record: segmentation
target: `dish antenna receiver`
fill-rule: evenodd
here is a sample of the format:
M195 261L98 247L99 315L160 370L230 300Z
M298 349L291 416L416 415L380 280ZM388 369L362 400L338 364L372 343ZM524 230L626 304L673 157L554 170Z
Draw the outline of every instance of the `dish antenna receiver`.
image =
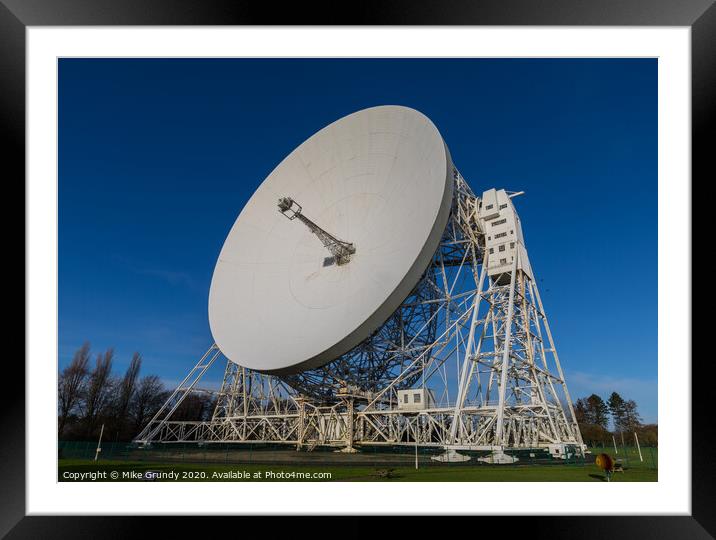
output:
M278 207L280 212L290 220L298 219L308 227L310 231L314 233L333 256L325 259L324 260L324 267L333 264L341 265L346 264L350 261L351 255L355 253L356 249L352 243L341 241L321 228L303 214L301 205L289 197L283 197L278 200Z
M480 459L498 463L514 462L509 449L530 447L562 458L584 450L562 370L525 246L521 222L511 199L523 193L490 188L477 197L458 171L436 126L422 113L403 106L381 106L358 111L323 128L292 151L263 181L233 224L216 263L209 294L209 322L215 342L139 436L137 442L280 443L310 450L319 444L354 452L356 448L378 445L444 448L438 459L448 461L471 459L458 453L459 449L488 452ZM190 424L173 421L171 415L213 363L221 355L228 359L212 420Z

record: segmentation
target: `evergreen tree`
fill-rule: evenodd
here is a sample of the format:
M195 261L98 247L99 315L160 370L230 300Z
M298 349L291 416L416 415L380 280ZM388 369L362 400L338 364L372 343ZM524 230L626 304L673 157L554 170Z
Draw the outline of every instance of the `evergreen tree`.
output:
M609 408L602 398L595 394L593 394L587 398L587 404L588 416L592 424L597 425L605 429L607 429Z
M587 404L585 398L579 398L575 403L574 409L576 420L578 424L584 424L588 423L587 420Z
M610 396L607 403L615 431L619 432L624 430L625 426L625 406L626 404L624 400L617 392L613 392Z

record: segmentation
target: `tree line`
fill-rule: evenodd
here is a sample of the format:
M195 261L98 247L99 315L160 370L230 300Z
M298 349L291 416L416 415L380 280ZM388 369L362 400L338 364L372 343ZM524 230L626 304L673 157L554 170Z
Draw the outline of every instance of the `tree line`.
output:
M86 342L75 352L71 361L58 375L58 436L60 440L93 440L98 439L102 424L104 427L104 439L112 441L131 441L151 419L170 395L172 390L167 390L157 375L140 376L142 357L138 352L134 353L125 372L120 375L113 374L114 352L112 348L97 354L92 364L90 343ZM178 420L206 420L213 410L213 399L210 395L190 394L182 403L172 417Z
M658 442L658 426L654 424L643 424L638 409L637 403L633 400L626 400L616 392L612 392L606 402L599 395L595 394L577 400L574 405L575 416L580 428L584 442L592 447L600 444L605 446L613 444L613 436L620 445L623 440L628 444L634 444L633 434L637 433L641 445L648 446L656 446ZM611 419L612 431L608 430Z
M112 348L97 354L92 365L90 344L86 341L74 354L70 363L60 372L58 380L58 435L60 440L96 440L103 424L105 441L131 441L147 424L171 394L157 375L140 376L142 358L138 351L134 353L125 372L120 375L113 374L114 352ZM620 442L623 434L633 444L633 433L637 432L641 445L656 446L658 432L656 424L642 425L636 401L623 399L617 392L613 392L606 402L595 394L577 400L574 405L575 415L585 443L591 446L613 444L612 435ZM186 397L172 417L177 420L197 421L211 419L216 399L210 393L192 393ZM610 419L613 425L613 431L608 430Z

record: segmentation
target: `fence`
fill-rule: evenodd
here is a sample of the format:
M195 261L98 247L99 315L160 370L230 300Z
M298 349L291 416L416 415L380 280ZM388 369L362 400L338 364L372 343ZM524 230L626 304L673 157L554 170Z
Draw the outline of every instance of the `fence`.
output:
M616 462L626 468L635 468L658 469L658 447L644 446L639 447L635 446L623 445L617 443L616 447L612 444L599 444L598 446L590 447L593 457L600 453L606 453L616 460Z
M485 456L487 452L460 451L459 453L473 458L464 462L443 462L430 459L443 453L443 448L432 449L408 447L362 447L359 452L351 454L336 451L332 448L317 447L310 451L298 451L292 446L260 444L183 443L157 444L142 449L133 443L116 442L101 443L100 460L157 463L198 463L229 464L314 465L387 466L414 466L416 458L421 466L437 466L490 465L476 459ZM547 451L533 450L507 450L507 454L517 458L515 465L566 465L583 466L594 461L594 456L602 450L596 449L585 457L570 454L567 459L554 458ZM63 460L93 460L96 454L97 441L60 441L59 446L59 458ZM647 456L647 448L641 451ZM627 458L633 459L631 452Z

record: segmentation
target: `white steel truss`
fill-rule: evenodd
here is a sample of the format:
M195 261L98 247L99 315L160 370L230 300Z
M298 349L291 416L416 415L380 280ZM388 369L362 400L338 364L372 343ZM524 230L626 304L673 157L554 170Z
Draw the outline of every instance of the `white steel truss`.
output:
M419 323L395 336L396 323L392 320L390 344L379 351L383 362L393 367L389 378L376 379L380 384L361 388L349 384L337 385L333 372L318 372L310 378L283 380L244 368L228 360L212 418L206 421L175 421L170 417L220 353L214 344L135 440L140 444L188 442L287 444L303 451L326 445L349 452L368 446L418 446L445 450L444 459L454 459L457 450L488 451L500 463L506 449L547 449L554 455L583 452L584 448L557 351L535 280L521 268L519 249L509 270L489 277L484 234L477 212L480 200L455 170L455 193L451 217L439 248L418 287L431 289L432 294L411 294L407 301L421 304ZM403 407L406 389L425 389L430 400L417 408ZM318 388L315 381L331 383L329 393L299 391L304 388ZM345 361L357 361L353 351Z

